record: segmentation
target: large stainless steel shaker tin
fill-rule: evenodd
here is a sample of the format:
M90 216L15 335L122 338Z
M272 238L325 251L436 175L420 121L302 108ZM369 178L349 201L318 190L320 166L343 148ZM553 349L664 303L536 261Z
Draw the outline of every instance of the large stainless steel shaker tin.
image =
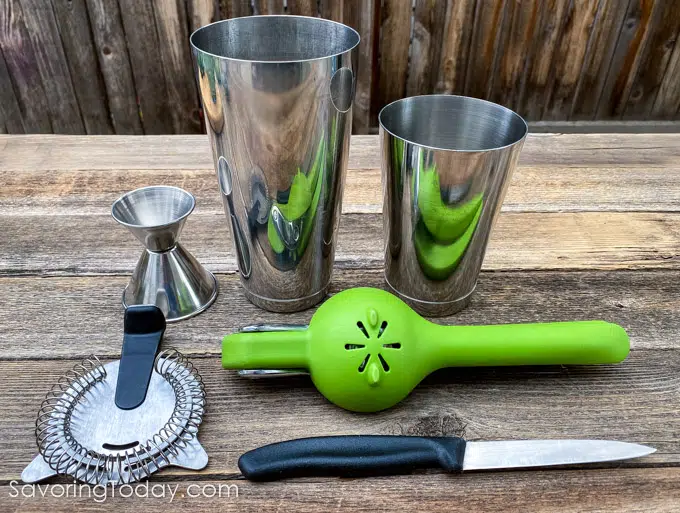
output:
M351 128L351 109L354 98L358 33L347 26L324 19L294 16L251 16L221 21L198 29L191 37L197 76L222 199L233 239L241 281L247 296L254 304L272 311L296 311L316 305L326 294L331 277Z

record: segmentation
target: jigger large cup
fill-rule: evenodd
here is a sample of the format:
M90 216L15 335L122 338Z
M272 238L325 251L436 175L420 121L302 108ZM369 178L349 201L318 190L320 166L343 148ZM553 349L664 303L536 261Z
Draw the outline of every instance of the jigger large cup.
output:
M387 284L419 313L432 316L450 315L466 307L475 288L492 226L501 206L511 174L516 164L528 130L526 122L510 109L482 100L452 95L433 95L407 98L388 104L379 114L384 204L383 213L385 240L385 276Z
M233 238L241 281L248 299L260 307L274 311L297 311L313 306L325 297L331 276L351 129L351 108L355 91L356 50L360 39L358 33L345 25L318 18L291 16L251 16L221 21L198 29L191 37L197 77L222 198Z

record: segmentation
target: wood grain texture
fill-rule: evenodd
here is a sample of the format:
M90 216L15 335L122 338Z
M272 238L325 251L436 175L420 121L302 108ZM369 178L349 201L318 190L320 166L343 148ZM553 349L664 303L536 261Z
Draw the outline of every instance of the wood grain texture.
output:
M329 19L343 24L345 16L345 7L347 3L348 18L349 16L349 10L358 7L359 2L363 3L363 0L319 0L319 13L322 18Z
M413 35L410 53L408 78L406 92L407 96L412 96L430 93L434 88L437 77L442 47L441 46L446 20L447 0L417 0L415 6Z
M680 349L680 326L677 321L677 312L680 307L680 272L676 270L632 271L608 271L482 272L470 307L455 316L435 319L440 324L493 324L601 319L620 324L628 331L634 351ZM93 353L103 357L114 357L119 353L122 314L121 294L129 278L128 272L115 276L25 277L18 276L0 277L0 294L12 300L0 312L0 324L4 329L0 344L0 359L81 358ZM259 309L247 301L236 274L218 274L220 294L208 311L196 317L174 325L165 333L166 343L191 356L218 354L220 349L218 342L224 334L236 331L245 324L268 323L307 324L314 310L288 314L269 313ZM331 284L331 294L356 286L385 287L382 269L335 269Z
M536 0L521 1L511 0L506 3L506 12L502 26L499 44L499 55L497 55L494 73L496 77L492 88L487 99L512 109L517 109L522 90L526 68L528 63L527 56L530 51L540 11L540 2Z
M553 82L542 118L546 120L552 120L564 118L564 112L570 112L582 72L585 58L591 44L590 37L597 13L600 0L585 0L571 3L565 15L566 21L555 56L555 61L553 69Z
M1 506L20 513L41 512L46 508L55 513L70 513L79 506L90 511L108 511L113 507L122 513L138 512L141 504L161 504L164 511L247 512L277 511L338 512L445 511L455 513L482 511L500 513L529 511L540 513L587 511L603 511L619 513L675 512L678 499L678 469L613 469L578 472L565 470L488 473L473 473L458 475L423 475L368 479L320 479L261 484L230 480L221 475L190 489L188 480L170 484L177 487L177 494L171 503L169 490L166 499L148 499L143 502L118 496L109 498L101 505L92 498L67 499L13 498L14 489L7 485L0 488ZM207 498L201 493L203 484L208 485L204 495L209 495L222 485L222 497ZM227 485L238 485L238 498L233 487L229 498ZM202 498L190 498L190 494L200 494Z
M649 36L650 22L654 5L654 0L630 0L625 20L614 51L596 115L600 119L606 119L619 118L627 101L644 46Z
M403 0L383 0L381 9L379 78L377 99L379 108L405 96L408 68L409 45L411 34L411 9L407 8Z
M191 32L192 32L203 26L218 20L219 18L219 0L187 0L187 5L188 19Z
M4 133L15 134L21 134L25 132L19 103L17 98L9 71L0 46L0 126L4 128Z
M278 14L284 14L284 4L283 0L254 0L253 5L253 14L257 15Z
M154 4L154 13L158 35L160 50L160 58L166 79L167 95L167 100L170 107L170 116L172 125L170 131L176 133L202 133L199 103L189 44L188 24L184 0L168 0Z
M34 54L45 92L49 110L53 133L78 134L84 133L84 127L68 64L66 58L51 3L38 0L21 0L23 15L28 34L33 43Z
M103 136L99 137L79 136L63 137L55 135L0 136L0 168L4 171L31 172L45 170L69 170L154 169L183 170L212 168L213 163L207 136L175 136L171 135L146 137ZM564 168L603 167L610 168L680 168L680 135L672 133L635 134L617 133L613 134L529 134L521 154L520 165L529 167L546 166L557 166ZM381 168L378 136L353 136L351 142L348 168L353 169Z
M287 0L287 13L289 14L307 16L318 16L318 8L316 0ZM343 1L341 0L335 0L338 1Z
M67 2L56 0L51 1L56 18L60 36L70 71L77 100L85 130L89 134L113 134L113 129L106 102L106 93L104 83L99 68L98 60L87 10L86 0L71 0Z
M680 116L680 80L677 79L680 75L680 36L675 41L674 49L667 68L652 109L651 116L656 119L672 119Z
M111 2L104 0L87 0L87 6L99 62L99 67L105 84L107 101L113 127L117 135L140 135L144 132L137 103L135 87L120 10L117 2Z
M355 96L353 108L353 133L366 134L377 124L377 112L373 111L372 107L375 101L379 72L377 65L380 25L380 0L346 0L343 9L343 22L347 24L359 32L361 40L358 51Z
M154 4L149 0L119 0L120 9L134 81L143 128L146 134L160 134L168 132L172 126L171 114L174 107L168 102L168 89L166 83L164 64L161 60L161 49L154 14Z
M467 66L465 85L465 95L479 98L484 98L488 97L493 86L494 74L489 72L495 68L496 59L502 26L504 22L506 1L490 0L478 0L473 21L473 26Z
M571 0L547 0L541 3L541 12L535 32L535 36L531 44L531 49L527 58L525 83L521 97L518 104L518 113L529 120L540 119L544 111L554 75L554 68L555 56L558 50L565 21L565 15Z
M640 62L628 98L621 114L624 119L633 119L646 118L650 115L661 84L666 73L676 42L680 35L680 11L677 2L665 0L656 0L652 21L653 27L650 31L649 39L640 58ZM680 80L680 76L676 76L676 80Z
M657 448L657 452L645 458L609 464L593 464L590 468L619 468L660 465L678 466L680 462L680 443L677 439L680 359L679 351L633 351L622 364L593 366L554 366L495 368L459 368L440 371L427 378L400 404L386 411L368 415L352 414L329 403L306 377L263 380L248 380L222 368L218 355L192 359L206 386L207 412L198 436L211 458L208 467L200 473L174 468L165 474L190 478L235 477L238 473L236 463L240 454L261 445L294 438L348 434L395 434L429 436L463 436L469 440L572 438L616 439L647 444ZM1 361L2 377L0 398L3 462L0 477L5 482L16 478L35 453L35 416L50 386L78 361L45 360ZM120 349L120 338L111 344ZM171 346L165 339L163 347Z
M251 0L218 0L219 6L220 19L225 19L246 16L253 14L253 9L251 5Z
M435 92L449 94L463 94L465 87L465 76L468 60L468 56L473 25L466 21L474 18L476 0L461 0L447 3L447 9L445 19L445 24L441 55Z
M579 84L572 103L570 119L579 120L593 119L595 117L602 92L608 77L609 66L613 58L619 36L626 18L626 10L629 0L600 0L596 19L591 30L588 47L581 72Z
M582 213L505 213L500 216L491 237L483 268L497 271L551 269L680 269L680 213L626 213L586 212ZM3 228L14 235L5 242L6 255L0 262L0 275L23 274L45 276L66 276L81 274L131 273L140 255L139 242L107 215L74 216L66 215L30 217L14 215L0 217ZM383 268L383 230L381 214L342 214L335 260L335 268ZM202 214L198 212L188 219L182 239L188 249L211 270L219 272L236 272L236 261L223 214Z
M0 22L0 47L14 86L14 90L19 106L25 131L32 133L52 133L52 127L45 94L32 43L24 22L22 9L19 0L0 2L2 24Z

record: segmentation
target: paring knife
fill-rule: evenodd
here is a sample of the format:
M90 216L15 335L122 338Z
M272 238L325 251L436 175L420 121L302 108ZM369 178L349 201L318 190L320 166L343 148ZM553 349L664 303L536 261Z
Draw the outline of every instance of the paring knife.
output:
M315 476L355 476L405 474L418 469L441 468L449 472L578 464L620 460L640 457L653 453L656 449L642 445L617 441L595 440L558 440L492 441L467 442L459 437L432 437L365 435L350 435L306 438L270 444L247 452L239 458L238 465L245 478L255 481L269 481L292 477Z

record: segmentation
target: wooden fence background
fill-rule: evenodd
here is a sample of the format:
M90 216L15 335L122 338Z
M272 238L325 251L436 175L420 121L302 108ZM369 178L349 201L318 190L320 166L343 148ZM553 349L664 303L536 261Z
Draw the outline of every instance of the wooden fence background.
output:
M445 92L486 98L514 109L530 120L680 119L680 0L177 0L0 0L0 133L57 133L122 134L193 133L202 131L202 116L194 81L188 38L191 30L218 19L254 14L287 13L326 17L349 24L362 34L353 130L358 133L374 132L380 107L406 95Z

